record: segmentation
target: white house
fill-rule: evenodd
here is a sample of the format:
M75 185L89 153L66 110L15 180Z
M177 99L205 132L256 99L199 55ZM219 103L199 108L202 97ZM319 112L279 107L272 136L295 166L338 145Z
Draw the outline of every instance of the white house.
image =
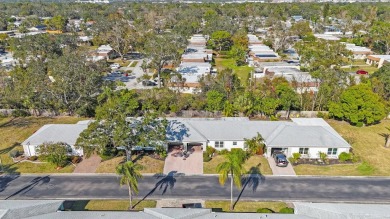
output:
M61 142L67 144L69 147L69 154L76 155L80 156L84 154L82 149L78 149L74 146L81 132L87 128L91 120L87 120L85 121L81 121L76 124L47 124L42 127L22 143L23 148L25 156L35 156L39 155L37 151L38 146L47 143L57 143Z
M188 150L194 147L201 147L204 151L208 145L218 150L226 149L229 150L236 148L246 149L245 139L250 139L254 137L259 133L264 138L264 142L266 146L266 152L265 156L270 156L275 151L283 151L290 158L293 153L300 153L302 157L315 158L319 158L319 152L326 153L329 158L338 158L338 155L343 152L349 152L351 146L331 127L322 119L318 118L307 118L295 119L291 122L271 121L251 121L246 118L231 118L211 119L189 118L169 118L169 126L167 130L168 151L171 146L182 145Z
M368 57L367 55L367 59L366 63L370 65L374 65L378 67L379 68L381 68L384 64L389 63L390 63L390 55L369 55Z

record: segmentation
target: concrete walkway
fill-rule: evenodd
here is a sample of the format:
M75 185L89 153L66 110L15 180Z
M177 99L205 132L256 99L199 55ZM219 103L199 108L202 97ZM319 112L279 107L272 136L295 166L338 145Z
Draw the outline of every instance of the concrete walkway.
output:
M74 173L95 173L95 172L99 165L101 161L101 157L95 154L94 153L91 157L87 158L85 158L79 163L77 165L73 172Z
M280 176L296 176L296 174L291 164L289 163L287 167L280 167L276 166L275 159L274 161L273 157L268 157L267 159L269 163L269 165L273 173L273 175Z

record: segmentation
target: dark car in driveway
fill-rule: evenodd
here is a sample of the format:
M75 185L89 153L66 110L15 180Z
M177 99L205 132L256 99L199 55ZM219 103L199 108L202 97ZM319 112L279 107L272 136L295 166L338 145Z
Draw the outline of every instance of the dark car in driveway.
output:
M272 156L274 156L274 161L275 159L276 166L281 167L286 167L288 165L288 161L286 157L283 153L276 153Z

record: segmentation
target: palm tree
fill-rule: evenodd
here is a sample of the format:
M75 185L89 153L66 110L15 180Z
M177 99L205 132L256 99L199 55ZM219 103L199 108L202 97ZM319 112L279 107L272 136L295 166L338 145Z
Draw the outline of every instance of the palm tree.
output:
M251 139L244 139L247 147L247 149L251 155L254 155L260 151L261 148L261 152L264 153L264 139L259 132L258 134L257 132L257 136L256 136Z
M139 172L142 168L142 166L138 164L133 163L132 161L129 161L125 163L120 165L116 167L116 173L121 176L120 183L121 187L122 185L126 185L128 186L129 198L130 205L129 210L133 209L132 202L132 197L133 193L137 194L138 192L138 179L142 178L142 176L140 172Z
M233 210L234 206L233 205L233 181L236 186L236 187L240 189L241 187L241 176L243 172L243 163L245 162L245 158L238 153L232 153L232 152L225 155L226 161L222 163L220 163L217 167L217 171L220 175L219 176L219 181L221 185L224 185L227 179L229 174L230 174L231 178L231 201L230 210Z

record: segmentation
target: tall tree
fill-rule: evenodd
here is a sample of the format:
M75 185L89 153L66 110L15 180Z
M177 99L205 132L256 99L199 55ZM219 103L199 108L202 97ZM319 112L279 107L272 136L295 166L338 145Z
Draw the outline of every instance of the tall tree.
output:
M345 120L352 124L356 125L360 125L364 124L369 125L374 124L382 119L386 116L386 112L385 107L380 98L377 94L373 93L369 86L364 84L360 84L351 87L344 91L341 96L339 102L334 102L330 103L329 108L329 114L337 118Z
M71 150L70 146L65 143L60 142L56 143L51 142L47 142L40 145L38 146L37 150L38 154L44 156L48 162L54 164L58 167L63 167L65 166L67 162L67 158L68 150Z
M216 31L214 32L213 32L210 39L208 43L211 47L219 52L224 51L229 51L233 43L231 37L232 37L230 33L226 31Z
M218 165L217 167L217 171L219 174L219 181L221 185L224 185L228 178L230 173L230 177L231 185L230 184L231 193L230 197L231 201L230 210L233 210L233 184L235 184L237 188L241 188L241 177L244 171L243 164L245 160L239 153L235 153L231 152L223 156L227 159L226 160Z
M121 176L120 182L120 186L125 185L128 187L129 199L129 210L133 210L132 200L133 194L138 194L138 181L141 177L142 179L142 173L141 175L140 170L142 170L142 166L138 164L136 164L130 161L127 161L126 163L119 165L116 169L116 173Z
M180 37L176 35L169 34L161 35L155 35L146 41L144 49L146 54L151 59L150 66L157 70L158 81L158 85L161 89L161 73L164 67L169 64L169 62L177 63L180 57L179 50L184 46L184 40Z

